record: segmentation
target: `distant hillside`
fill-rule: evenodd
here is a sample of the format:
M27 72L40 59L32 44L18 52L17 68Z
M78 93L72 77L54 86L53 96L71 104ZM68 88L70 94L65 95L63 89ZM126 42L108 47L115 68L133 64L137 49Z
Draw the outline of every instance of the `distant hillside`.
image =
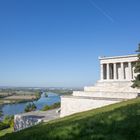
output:
M119 103L105 107L81 113L60 119L47 123L43 123L37 126L24 130L20 132L8 134L5 136L0 138L2 140L63 140L67 139L76 140L108 140L140 140L140 98L135 99L131 100L125 102Z

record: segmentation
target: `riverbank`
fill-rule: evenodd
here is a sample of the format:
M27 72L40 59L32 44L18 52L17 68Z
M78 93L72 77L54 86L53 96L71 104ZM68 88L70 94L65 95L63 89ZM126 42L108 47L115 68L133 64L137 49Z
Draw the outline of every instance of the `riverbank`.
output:
M60 96L58 94L54 93L47 93L48 95L47 97L45 92L44 92L39 99L35 100L32 101L32 99L30 100L26 100L26 102L23 102L23 100L19 102L16 101L16 103L6 104L1 105L1 109L3 113L4 117L6 115L13 115L23 113L25 108L27 105L28 104L33 102L37 108L36 110L40 110L47 105L49 106L55 103L60 102Z
M49 90L44 91L47 92L51 92L59 94L60 96L63 95L71 95L73 93L73 89L68 89L70 90L66 89L51 89Z
M7 92L7 88L6 90L3 91L5 92L1 91L0 92L0 105L8 104L19 103L29 102L34 101L40 98L42 93L41 91L20 91L22 90L18 91L14 90L8 90Z
M29 96L21 96L23 95L19 96L21 95L17 96L13 95L14 96L7 97L0 99L0 105L9 104L22 103L29 102L33 101L37 99L36 96L32 96L28 95Z
M40 113L41 112L41 114L45 113L45 112L50 110L51 109L55 109L59 107L60 107L60 96L58 94L54 93L47 93L47 97L46 94L46 92L43 92L41 96L38 100L34 100L33 102L27 102L23 103L3 104L4 105L0 106L0 110L2 110L3 114L4 115L0 117L1 123L1 124L4 123L5 125L4 121L5 117L12 117L12 116L17 114L20 115L26 114L25 111L25 107L30 103L34 103L36 107L36 111L34 112L31 112L31 114L36 115L38 114L39 116ZM9 126L8 129L6 125L5 126L6 129L3 130L0 135L3 135L8 132L11 132L12 129L9 129ZM53 118L53 114L52 116L50 113L47 114L48 118L51 115L50 119L51 118ZM39 113L36 114L36 112L39 112ZM12 97L11 95L11 97L10 100ZM43 110L45 111L41 111L42 110ZM56 113L55 110L54 112ZM2 131L1 129L0 131ZM29 113L30 115L30 112ZM27 114L28 116L28 113ZM28 117L27 118L28 120Z

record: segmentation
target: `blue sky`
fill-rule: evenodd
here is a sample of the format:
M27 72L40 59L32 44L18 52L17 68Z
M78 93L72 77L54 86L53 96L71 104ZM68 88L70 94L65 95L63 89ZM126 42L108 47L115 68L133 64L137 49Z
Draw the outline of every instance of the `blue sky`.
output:
M87 85L93 85L99 78L99 67L98 56L108 56L121 55L134 54L138 44L140 41L140 7L139 9L140 1L138 0L11 0L1 0L0 3L0 86L38 86L47 87L51 86L62 87L81 87Z

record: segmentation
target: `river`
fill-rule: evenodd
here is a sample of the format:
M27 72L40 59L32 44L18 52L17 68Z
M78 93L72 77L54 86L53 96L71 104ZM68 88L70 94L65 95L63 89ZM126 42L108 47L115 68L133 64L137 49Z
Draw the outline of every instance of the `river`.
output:
M57 102L60 102L60 96L58 94L54 93L50 93L52 92L46 94L48 94L48 97L45 96L45 93L42 94L40 99L36 101L34 101L35 105L36 105L37 109L38 110L42 109L45 105L51 105ZM4 116L9 115L13 115L23 113L25 108L28 103L31 103L29 102L25 102L27 103L22 103L10 104L6 104L1 107L2 111Z

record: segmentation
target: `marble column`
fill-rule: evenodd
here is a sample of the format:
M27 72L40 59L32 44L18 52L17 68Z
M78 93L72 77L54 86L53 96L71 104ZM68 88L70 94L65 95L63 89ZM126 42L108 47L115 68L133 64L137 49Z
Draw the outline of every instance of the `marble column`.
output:
M104 78L104 71L103 64L100 65L100 70L101 80L105 79Z
M129 78L131 81L133 77L132 76L132 66L131 62L128 62L129 74Z
M110 72L109 67L109 63L105 64L107 65L107 80L111 79L110 78Z
M135 64L133 62L132 71L133 75L132 73L133 76L132 77L133 81L135 78L135 71L134 73L135 68Z
M124 64L125 63L121 62L121 77L120 75L122 81L123 79L124 81Z
M114 80L118 79L117 78L117 74L116 67L116 63L113 64L114 70Z

